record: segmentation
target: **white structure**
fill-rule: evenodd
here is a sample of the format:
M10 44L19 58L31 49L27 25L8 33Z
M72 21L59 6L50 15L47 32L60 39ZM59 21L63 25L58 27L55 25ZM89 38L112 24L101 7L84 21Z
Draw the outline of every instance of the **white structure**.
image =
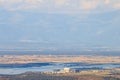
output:
M69 68L65 68L61 70L56 73L68 73L72 70Z
M69 73L70 72L70 68L65 68L63 70L65 73Z

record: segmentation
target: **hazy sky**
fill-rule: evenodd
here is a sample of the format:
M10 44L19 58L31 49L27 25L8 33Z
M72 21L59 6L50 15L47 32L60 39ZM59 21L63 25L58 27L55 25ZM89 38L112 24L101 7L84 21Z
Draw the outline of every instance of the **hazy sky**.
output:
M52 50L63 49L78 49L81 47L106 47L119 48L120 46L120 0L0 0L0 49L35 49L44 50L48 49Z

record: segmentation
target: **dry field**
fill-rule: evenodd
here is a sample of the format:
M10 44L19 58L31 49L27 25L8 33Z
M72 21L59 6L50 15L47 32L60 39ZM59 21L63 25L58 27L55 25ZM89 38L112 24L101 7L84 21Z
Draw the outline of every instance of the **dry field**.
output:
M22 63L26 63L39 62L79 62L94 63L92 64L97 63L120 63L120 56L87 56L89 55L85 56L87 55L72 56L68 56L66 55L62 56L58 55L60 56L52 55L53 56L45 55L3 55L5 56L0 56L0 64L11 64L20 63L18 64Z

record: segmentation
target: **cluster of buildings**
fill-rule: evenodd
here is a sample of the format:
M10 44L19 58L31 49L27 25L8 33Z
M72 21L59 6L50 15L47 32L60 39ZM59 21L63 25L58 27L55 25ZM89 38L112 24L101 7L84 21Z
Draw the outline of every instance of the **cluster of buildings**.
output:
M59 69L54 71L54 73L109 73L107 74L112 73L120 73L120 68L110 69L106 70L108 69L104 70L106 69L101 70L97 69L89 70L84 70L76 69L66 68L62 68L64 69Z
M62 68L64 69L60 69L53 71L56 73L74 73L72 72L76 73L80 71L80 70L73 69L69 68Z

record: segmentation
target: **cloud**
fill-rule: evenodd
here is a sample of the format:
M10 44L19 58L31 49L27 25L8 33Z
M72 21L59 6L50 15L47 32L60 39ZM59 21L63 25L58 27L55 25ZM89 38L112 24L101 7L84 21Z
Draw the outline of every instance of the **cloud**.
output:
M40 3L42 3L42 0L18 0L14 1L14 0L12 2L6 1L8 2L5 2L10 4L8 6L10 7L6 9L8 10L11 11L15 11L22 10L20 11L24 10L28 10L31 9L32 10L36 8L39 8Z
M116 9L120 9L120 3L116 3L115 5L114 3L114 8Z
M38 41L25 39L24 40L20 40L17 42L26 43L38 43Z
M100 30L95 33L98 35L100 35L104 33L104 31Z
M2 8L5 8L6 10L13 11L30 11L37 12L35 11L40 12L55 13L83 13L91 11L90 12L92 13L97 11L99 12L113 10L120 9L120 0L0 0L0 6L2 3Z
M19 40L18 41L18 42L23 43L55 43L51 41L46 41L41 39L41 40L28 39L21 39Z
M98 5L99 7L99 1L97 0L86 0L88 1L84 0L79 1L82 2L80 4L80 8L85 9L93 9L97 7Z
M104 2L105 4L109 4L110 2L110 0L105 0Z
M22 10L23 9L32 9L39 8L41 4L43 1L44 0L25 0L22 5L17 8Z
M4 0L0 0L0 4L4 2Z
M68 0L56 0L55 2L55 6L60 7L67 5L69 5L69 4Z

